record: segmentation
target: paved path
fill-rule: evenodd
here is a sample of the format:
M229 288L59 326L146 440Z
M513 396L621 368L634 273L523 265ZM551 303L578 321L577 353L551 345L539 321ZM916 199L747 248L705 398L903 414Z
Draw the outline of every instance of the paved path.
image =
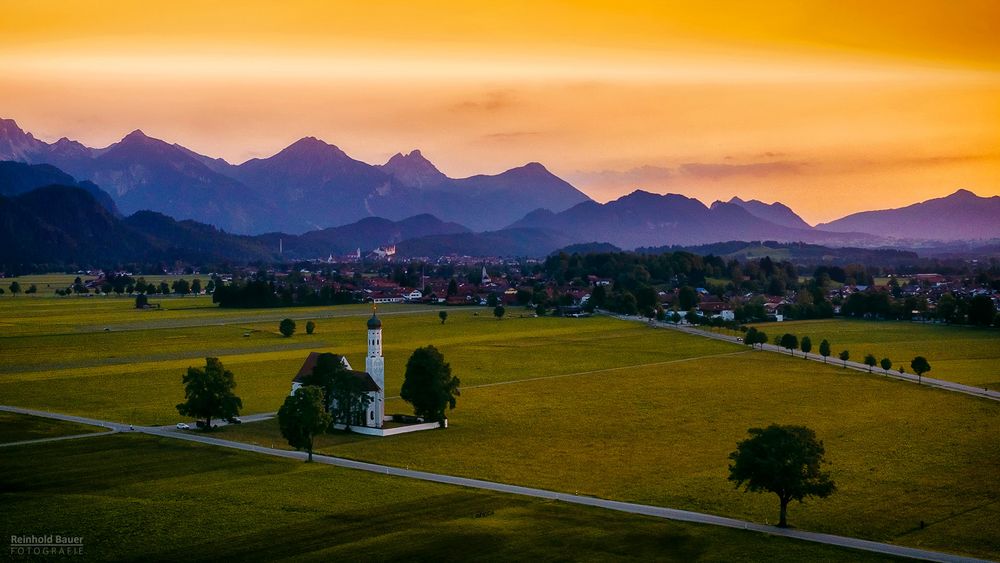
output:
M929 561L952 563L989 563L985 560L835 535L783 528L709 514L598 498L421 471L364 462L316 454L313 460L318 463L381 474L545 499L679 521L753 531L778 536L889 555ZM189 431L180 431L170 427L135 427L135 431L150 435L183 440L289 459L304 460L308 457L305 452L283 450L221 439ZM107 427L120 431L127 430L127 426L88 418L0 405L0 410Z
M826 358L814 353L805 354L798 350L793 356L840 367L920 384L926 386L993 400L1000 401L1000 391L986 389L934 378L926 377L918 378L916 374L902 373L891 370L887 372L878 367L872 368L862 363L851 361L844 362L833 356ZM623 320L639 322L660 328L665 328L693 335L745 345L738 337L715 333L683 325L655 321L651 322L647 318L606 313L609 316ZM780 346L770 344L758 345L758 350L764 350L789 355L788 351Z

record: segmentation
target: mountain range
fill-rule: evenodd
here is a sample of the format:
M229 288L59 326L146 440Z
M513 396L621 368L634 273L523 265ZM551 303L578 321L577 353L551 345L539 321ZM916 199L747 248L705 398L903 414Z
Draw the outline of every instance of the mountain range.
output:
M104 240L97 233L76 232L49 215L72 203L82 205L75 220L130 230L145 244L142 256L165 256L171 252L210 259L273 260L280 244L287 258L313 258L395 243L404 255L541 255L577 243L602 243L624 248L701 245L734 240L767 240L840 246L876 247L931 239L947 241L1000 238L1000 197L982 198L966 190L902 208L858 213L813 228L784 204L734 198L707 205L679 194L661 195L639 190L607 203L597 203L535 162L499 174L453 179L440 172L420 151L394 155L383 165L370 165L354 159L335 146L313 137L303 138L273 156L236 165L149 137L137 130L104 149L93 149L65 138L49 144L20 129L13 120L0 120L0 157L18 162L0 162L0 191L8 211L24 209L24 216L7 218L3 227L21 247L35 240ZM75 196L54 203L55 209L38 208L31 190L52 185L82 189L104 210L99 214ZM16 224L32 236L25 238L9 228ZM38 230L29 228L26 222L37 221ZM38 253L48 261L49 250Z
M480 175L458 179L446 177L418 151L396 155L383 165L371 165L352 158L336 146L312 137L303 138L272 156L235 165L134 131L109 147L94 149L64 138L50 144L35 138L9 119L0 119L0 160L53 165L76 178L93 182L106 190L125 215L141 210L157 211L181 219L192 219L245 235L279 230L295 234L342 225L374 216L397 220L425 213L478 230L499 229L539 207L559 212L590 198L540 165L534 162L496 175Z

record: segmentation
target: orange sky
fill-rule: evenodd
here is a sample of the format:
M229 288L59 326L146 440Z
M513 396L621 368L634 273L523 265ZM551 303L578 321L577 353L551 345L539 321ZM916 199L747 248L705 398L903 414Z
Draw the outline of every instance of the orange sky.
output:
M637 188L690 195L708 202L733 196L786 202L813 223L862 209L897 206L967 188L981 195L1000 195L1000 45L995 28L1000 19L998 2L534 2L280 2L121 2L0 0L0 113L47 141L67 136L93 146L108 145L133 129L235 162L273 153L301 136L315 135L339 146L356 158L378 164L396 152L419 148L449 176L491 173L538 160L602 202Z

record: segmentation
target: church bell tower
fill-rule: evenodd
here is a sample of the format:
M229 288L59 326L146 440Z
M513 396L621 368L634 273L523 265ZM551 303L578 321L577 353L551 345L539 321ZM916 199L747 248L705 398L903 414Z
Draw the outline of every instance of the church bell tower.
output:
M375 418L375 426L381 427L384 416L385 382L384 377L384 360L382 352L382 323L375 313L375 306L373 305L372 315L367 322L368 346L368 351L365 362L367 372L379 387L379 391L370 408L374 408Z

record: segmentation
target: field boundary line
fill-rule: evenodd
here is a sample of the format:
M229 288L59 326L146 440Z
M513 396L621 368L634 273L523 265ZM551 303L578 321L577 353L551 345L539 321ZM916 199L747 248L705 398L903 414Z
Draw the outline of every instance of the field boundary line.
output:
M813 361L830 365L835 367L839 366L872 375L880 375L885 377L917 384L923 386L995 401L1000 401L1000 391L996 391L935 378L925 377L918 378L916 375L907 373L901 374L897 372L871 369L866 365L851 361L843 362L837 358L826 362L821 355L811 353L807 354L803 353L794 357L804 358ZM745 346L737 337L707 332L694 328L678 326L668 323L655 321L651 322L641 317L637 319L628 316L609 313L600 313L624 321L640 322L656 328L665 328L692 335L717 340L731 342L738 345ZM784 355L790 355L782 347L771 344L763 344L757 350L776 353Z
M35 444L58 441L94 437L117 433L117 430L110 429L103 432L97 432L53 437L4 443L0 443L0 448L14 446Z
M739 351L699 356L642 364L622 366L570 373L535 377L522 379L466 386L461 386L459 390L471 389L475 389L529 382L569 377L589 375L620 370L659 366L704 359L740 355L750 353L749 349ZM400 398L398 396L386 398Z
M849 537L767 525L733 518L678 509L591 497L542 489L395 467L314 453L313 458L317 463L387 475L551 500L671 520L732 528L847 548L908 558L947 563L990 563L986 560ZM160 438L177 439L288 459L304 460L308 457L306 452L282 450L206 436L187 431L180 431L167 427L135 427L135 431ZM122 425L93 419L0 405L0 410L121 429Z

